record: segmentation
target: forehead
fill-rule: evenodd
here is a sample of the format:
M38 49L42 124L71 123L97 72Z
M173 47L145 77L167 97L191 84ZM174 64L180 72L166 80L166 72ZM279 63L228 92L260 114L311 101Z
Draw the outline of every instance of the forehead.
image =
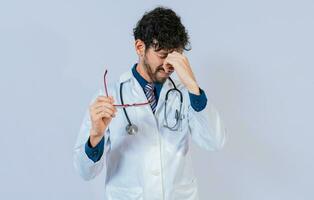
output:
M176 51L180 53L184 52L183 51L182 49L178 48L176 49L170 49L172 50L163 49L157 50L153 49L154 51L155 52L159 54L163 54L164 55L170 53L174 52L172 51Z

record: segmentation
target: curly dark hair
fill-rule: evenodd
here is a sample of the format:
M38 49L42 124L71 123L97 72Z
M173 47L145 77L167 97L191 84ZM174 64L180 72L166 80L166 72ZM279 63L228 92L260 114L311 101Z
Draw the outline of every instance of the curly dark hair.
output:
M181 22L180 17L171 9L159 6L154 9L150 11L145 13L141 19L137 22L136 26L133 30L135 40L140 39L145 43L146 51L149 47L153 47L157 51L162 49L167 51L175 49L183 49L187 51L191 49L189 40L189 36L184 26Z

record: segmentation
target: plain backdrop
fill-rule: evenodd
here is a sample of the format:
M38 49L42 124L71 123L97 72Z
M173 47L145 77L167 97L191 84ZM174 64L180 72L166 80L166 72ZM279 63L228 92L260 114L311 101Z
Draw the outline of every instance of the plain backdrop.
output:
M313 184L314 155L313 151L314 131L313 127L314 99L314 11L314 4L312 0L263 0L175 1L118 1L92 0L8 1L0 0L0 125L0 199L55 200L73 199L78 200L93 200L104 199L104 174L89 182L84 182L74 170L72 155L74 145L84 113L95 91L102 86L104 68L108 68L110 81L117 79L121 73L129 69L137 61L132 30L136 23L144 13L158 5L167 6L175 10L188 30L191 38L192 51L186 53L199 83L221 114L226 125L228 133L228 140L224 149L219 152L206 152L193 144L192 151L201 199L216 200L314 200Z

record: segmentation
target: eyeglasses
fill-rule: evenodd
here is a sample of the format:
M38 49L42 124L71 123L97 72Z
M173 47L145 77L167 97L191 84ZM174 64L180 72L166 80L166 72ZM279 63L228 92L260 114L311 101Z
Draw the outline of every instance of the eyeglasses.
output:
M124 108L127 107L136 106L140 106L147 105L151 103L152 102L148 101L146 102L140 103L124 104L113 104L113 106L118 107ZM108 72L108 71L106 68L104 75L104 84L106 96L108 97L108 93L106 80L106 76Z

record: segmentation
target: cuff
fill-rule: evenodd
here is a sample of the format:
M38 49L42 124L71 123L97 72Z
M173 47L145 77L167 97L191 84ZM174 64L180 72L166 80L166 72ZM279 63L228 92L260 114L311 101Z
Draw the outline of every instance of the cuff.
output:
M199 87L200 93L200 95L196 95L189 92L189 96L192 108L196 111L198 112L202 110L206 107L207 102L207 98L205 92L200 88Z
M88 157L95 162L99 161L103 153L104 149L104 137L102 137L101 141L94 147L91 146L90 142L90 138L88 138L88 140L85 144L85 152Z

